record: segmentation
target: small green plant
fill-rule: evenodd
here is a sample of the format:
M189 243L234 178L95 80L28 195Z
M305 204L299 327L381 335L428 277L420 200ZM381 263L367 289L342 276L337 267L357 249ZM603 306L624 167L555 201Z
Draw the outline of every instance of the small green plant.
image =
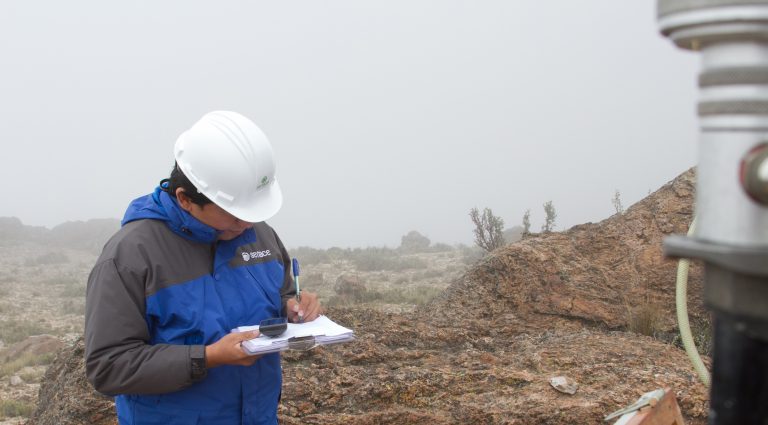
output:
M547 201L543 206L545 213L545 222L542 226L542 233L549 233L554 229L557 215L555 208L552 201Z
M521 239L524 239L530 235L530 229L531 225L530 218L530 209L527 209L523 216L522 223L523 231L522 229Z
M621 196L619 190L617 189L616 188L614 196L612 199L612 203L617 214L621 214L624 212L624 208L621 200Z

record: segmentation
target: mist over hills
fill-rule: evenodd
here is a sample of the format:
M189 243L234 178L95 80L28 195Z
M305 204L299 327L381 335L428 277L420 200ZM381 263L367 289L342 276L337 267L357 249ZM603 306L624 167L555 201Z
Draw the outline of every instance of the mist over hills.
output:
M98 219L92 219L85 221L68 221L49 229L42 226L35 226L25 225L18 217L0 217L0 246L11 246L26 242L57 247L66 247L72 249L78 249L94 253L98 253L109 238L119 229L120 220L108 218Z

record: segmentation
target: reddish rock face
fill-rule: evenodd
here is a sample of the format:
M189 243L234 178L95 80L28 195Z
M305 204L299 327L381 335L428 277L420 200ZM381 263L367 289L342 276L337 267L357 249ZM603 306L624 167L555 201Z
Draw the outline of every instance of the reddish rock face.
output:
M357 332L357 342L284 354L284 389L279 412L283 424L477 424L599 424L605 415L632 402L649 390L668 387L674 391L689 424L704 424L707 407L706 388L698 382L682 349L652 338L624 331L630 319L646 305L658 310L658 332L672 332L674 325L674 292L675 262L661 257L661 239L668 233L684 233L691 219L694 176L690 170L626 211L599 223L576 226L564 232L534 236L495 251L454 282L442 297L408 315L388 314L359 308L329 309L328 316ZM38 409L31 424L113 424L111 402L95 395L83 376L81 341L51 366L41 389ZM692 268L689 305L695 318L707 319L700 300L701 270ZM575 395L564 394L550 387L550 378L564 375L579 385Z

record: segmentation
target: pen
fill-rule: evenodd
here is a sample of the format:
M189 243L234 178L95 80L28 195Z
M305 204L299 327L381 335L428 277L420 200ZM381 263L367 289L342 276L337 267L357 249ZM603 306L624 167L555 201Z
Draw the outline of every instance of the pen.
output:
M292 260L292 266L296 290L296 294L295 299L299 307L298 318L299 323L303 323L303 315L301 311L301 294L300 289L299 278L300 270L298 261L295 257Z

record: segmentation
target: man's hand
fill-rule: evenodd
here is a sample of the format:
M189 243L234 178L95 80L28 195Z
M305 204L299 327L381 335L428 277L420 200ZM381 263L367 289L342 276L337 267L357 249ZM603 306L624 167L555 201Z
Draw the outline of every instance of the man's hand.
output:
M216 342L205 347L206 363L206 368L211 368L222 365L232 365L251 366L261 355L249 355L241 348L241 342L255 338L259 336L259 331L249 331L247 332L235 332L227 334Z
M300 306L296 301L295 297L287 300L286 306L289 321L294 323L298 322L298 317L300 312L305 322L313 321L323 312L318 299L317 294L307 291L301 291L301 301Z

